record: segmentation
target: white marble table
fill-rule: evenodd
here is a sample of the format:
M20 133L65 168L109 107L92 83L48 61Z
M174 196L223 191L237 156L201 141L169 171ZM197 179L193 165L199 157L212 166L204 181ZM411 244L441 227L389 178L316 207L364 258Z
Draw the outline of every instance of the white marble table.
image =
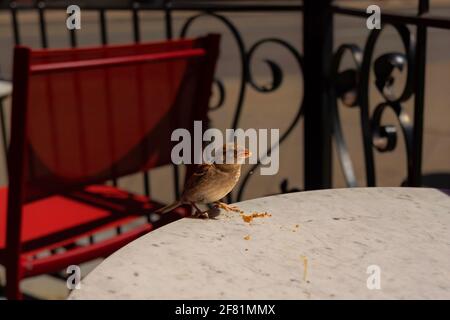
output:
M82 281L80 290L73 291L69 299L329 299L407 299L425 298L450 299L450 197L437 189L389 188L360 188L356 189L339 189L288 194L246 201L238 204L246 213L267 211L273 216L254 218L249 224L237 213L222 213L215 219L206 220L185 218L149 233L119 250L103 262ZM371 275L371 288L378 283L366 269L374 265L369 271L379 270L380 289L368 289L367 280Z

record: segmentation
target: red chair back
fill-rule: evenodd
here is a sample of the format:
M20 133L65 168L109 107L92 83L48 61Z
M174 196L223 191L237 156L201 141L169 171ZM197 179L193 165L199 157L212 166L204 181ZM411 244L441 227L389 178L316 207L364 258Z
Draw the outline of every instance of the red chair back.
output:
M208 104L218 51L219 35L211 35L201 38L160 43L102 47L83 49L46 50L33 51L24 47L16 47L14 61L14 85L11 146L9 160L10 191L20 197L19 202L26 202L54 194L66 192L90 184L100 182L171 163L170 156L172 147L171 138L172 131L177 128L186 128L191 132L194 120L206 121Z

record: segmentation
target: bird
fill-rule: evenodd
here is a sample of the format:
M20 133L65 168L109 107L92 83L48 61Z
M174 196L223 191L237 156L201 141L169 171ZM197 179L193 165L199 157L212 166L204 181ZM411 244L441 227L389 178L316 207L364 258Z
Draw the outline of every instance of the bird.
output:
M229 205L220 201L224 197L233 190L240 177L242 164L246 158L250 157L251 153L248 149L241 147L234 143L227 143L221 148L215 151L214 162L197 165L193 173L187 180L185 184L183 193L179 199L173 203L157 210L155 213L163 214L173 210L182 205L189 204L195 209L195 216L205 217L208 218L208 213L199 209L197 204L214 204L218 207L228 211L240 211L237 207Z

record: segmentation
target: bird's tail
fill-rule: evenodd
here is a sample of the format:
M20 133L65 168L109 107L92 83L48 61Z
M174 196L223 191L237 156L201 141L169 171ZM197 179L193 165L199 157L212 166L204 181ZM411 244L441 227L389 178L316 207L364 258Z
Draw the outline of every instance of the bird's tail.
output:
M154 212L157 213L164 214L177 208L182 205L182 203L181 201L177 201L173 203L168 205L161 208Z

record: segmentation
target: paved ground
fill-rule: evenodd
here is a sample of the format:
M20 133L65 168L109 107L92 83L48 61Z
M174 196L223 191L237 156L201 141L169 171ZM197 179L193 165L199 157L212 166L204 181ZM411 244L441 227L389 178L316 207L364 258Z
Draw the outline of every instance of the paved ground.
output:
M450 72L450 31L430 30L429 35L426 82L426 108L423 169L425 173L441 171L450 172L450 128L449 124L450 108ZM261 59L268 57L280 63L284 73L284 80L280 90L271 94L259 94L248 88L240 125L244 128L280 128L281 132L285 129L297 110L302 94L302 78L291 56L284 49L274 46L267 46L260 51L253 63L253 73L262 85L271 79ZM190 33L194 35L212 31L222 32L224 36L218 74L224 81L227 91L226 105L221 109L210 114L214 125L222 130L230 126L236 101L239 82L239 61L236 44L226 29L218 22L209 17L197 22ZM281 37L301 49L301 15L296 13L274 14L238 13L229 15L241 32L247 47L263 37ZM280 173L275 177L253 176L244 195L247 199L279 192L279 184L285 177L289 177L289 186L303 188L302 122L282 145L280 157ZM404 145L402 139L396 152L376 155L377 175L380 186L399 186L406 174L406 161ZM356 168L359 182L364 185L361 137L357 110L343 107L341 112L344 129ZM364 19L337 17L335 23L335 45L349 42L363 45L368 34ZM132 33L129 14L121 12L108 13L109 40L113 43L123 43L131 41ZM41 295L43 291L46 298L63 298L67 292L63 284L54 281L45 276L25 281L24 286L29 292ZM9 75L11 66L11 42L9 17L0 13L0 66L4 74ZM173 186L165 181L172 176L170 168L162 168L151 173L153 197L163 201L171 201ZM64 27L64 13L48 13L50 47L63 47L68 45L67 31ZM162 39L164 35L163 16L157 13L143 13L142 18L142 31L144 40ZM99 40L96 14L83 12L82 29L79 33L80 45L95 45ZM31 46L38 46L37 16L23 13L20 18L24 43ZM392 30L386 30L376 49L378 53L401 50L399 38ZM450 17L450 3L444 0L433 2L433 13ZM138 192L142 191L139 177L129 177L121 180L119 185ZM334 187L345 187L338 161L334 161ZM413 9L404 9L404 5L412 1L391 1L388 8L405 12ZM177 33L187 13L175 14L175 29ZM6 184L3 157L0 161L0 184ZM371 92L371 100L374 106L380 99L373 88ZM392 115L387 115L385 121L393 122ZM367 2L351 2L355 5L362 6ZM411 111L412 106L409 102L406 107ZM386 6L383 0L382 9Z

